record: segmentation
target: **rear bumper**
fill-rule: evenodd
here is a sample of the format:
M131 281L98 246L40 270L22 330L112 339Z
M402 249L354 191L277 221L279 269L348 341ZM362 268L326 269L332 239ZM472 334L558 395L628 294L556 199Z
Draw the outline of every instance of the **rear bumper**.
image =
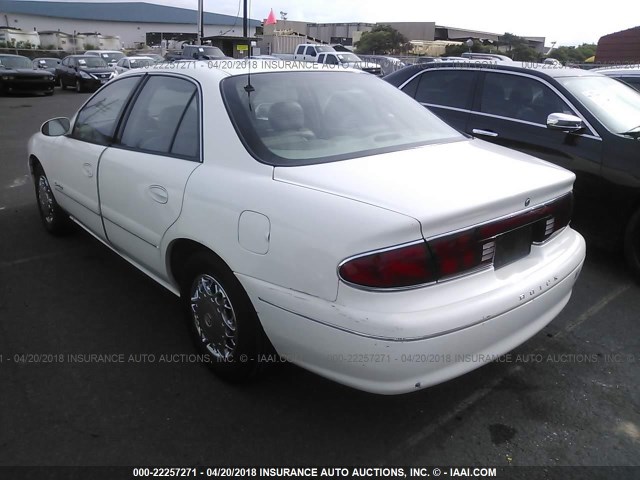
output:
M250 296L268 336L280 355L301 366L343 384L366 391L383 394L398 394L417 390L457 377L505 354L536 334L560 312L568 301L585 257L585 242L577 232L566 228L557 244L544 252L558 250L550 262L536 265L535 251L529 269L498 274L493 272L451 282L438 292L437 286L399 293L362 293L363 297L372 296L367 308L354 296L350 298L350 308L343 304L326 301L239 275ZM483 292L474 291L476 281L484 285ZM424 299L435 292L435 296L429 302Z

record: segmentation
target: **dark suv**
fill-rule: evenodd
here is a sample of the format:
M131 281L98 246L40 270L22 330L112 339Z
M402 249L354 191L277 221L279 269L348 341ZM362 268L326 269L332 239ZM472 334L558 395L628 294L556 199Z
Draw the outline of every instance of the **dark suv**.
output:
M470 62L438 63L407 67L383 78L427 107L456 129L475 137L536 156L571 170L576 174L574 224L592 240L602 246L624 249L626 260L636 275L640 279L640 93L620 82L597 73L549 65L534 64Z

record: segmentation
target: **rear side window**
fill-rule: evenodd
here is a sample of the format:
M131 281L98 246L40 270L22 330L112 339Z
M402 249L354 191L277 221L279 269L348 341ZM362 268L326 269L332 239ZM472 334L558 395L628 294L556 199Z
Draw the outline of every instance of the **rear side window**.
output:
M164 76L152 76L144 86L129 115L120 140L121 145L132 148L155 153L183 155L191 157L196 157L198 153L199 133L197 89L192 82L179 78Z
M141 78L137 76L114 81L103 88L86 104L78 114L71 137L81 140L104 145L112 143L115 130L121 114L129 98Z
M537 80L519 75L492 73L487 73L484 82L484 86L481 96L480 111L486 113L520 120L545 125L549 114L554 113L561 113L574 114L573 110L552 90L548 86Z
M416 89L415 99L420 102L434 105L458 108L469 108L476 72L457 70L431 70L425 72L419 77L420 81Z
M301 55L305 52L304 51L305 47L301 45L297 49L296 54Z

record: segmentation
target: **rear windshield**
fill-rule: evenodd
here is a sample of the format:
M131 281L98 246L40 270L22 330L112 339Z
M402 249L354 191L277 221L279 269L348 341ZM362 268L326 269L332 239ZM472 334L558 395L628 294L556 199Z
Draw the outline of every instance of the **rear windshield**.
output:
M462 140L464 137L404 93L372 75L341 71L309 71L305 72L273 72L252 74L250 84L246 75L232 76L223 80L221 88L227 110L242 141L251 154L261 162L282 166L306 165L347 159L414 148L422 145Z

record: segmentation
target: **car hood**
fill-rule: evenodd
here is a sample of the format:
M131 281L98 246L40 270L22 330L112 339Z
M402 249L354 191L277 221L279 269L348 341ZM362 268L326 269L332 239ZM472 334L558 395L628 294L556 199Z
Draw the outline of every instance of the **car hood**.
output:
M571 190L575 175L567 170L527 155L479 140L467 140L451 143L430 145L409 150L322 164L296 167L275 167L274 180L310 188L373 205L412 217L421 222L424 238L456 230L524 210L530 205L542 204Z

